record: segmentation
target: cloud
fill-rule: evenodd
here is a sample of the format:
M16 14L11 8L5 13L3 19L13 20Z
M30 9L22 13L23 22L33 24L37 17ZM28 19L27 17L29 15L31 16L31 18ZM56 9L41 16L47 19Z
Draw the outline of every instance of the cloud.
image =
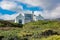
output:
M15 1L20 2L33 5L34 6L39 6L40 4L40 0L12 0Z
M19 5L19 8L16 4L15 2L20 2L34 6L42 7L43 9L43 11L39 11L35 12L38 16L39 12L43 17L47 19L60 18L60 10L59 12L60 8L60 0L5 0L5 1L12 1L13 3L10 2L12 4L10 5L15 5L15 6L14 8L14 6L13 6L6 8L7 9L14 9L16 8L16 9L15 11L20 12L23 10L19 9L20 7ZM9 7L10 6L9 2L8 3ZM6 4L5 2L4 5ZM22 6L21 8L23 9ZM30 7L29 5L28 7ZM2 8L4 8L3 6ZM42 12L42 13L41 14L41 12ZM16 7L17 6L17 7L17 8Z
M0 13L0 19L9 20L14 20L19 13L11 14L13 15L6 14L4 15Z
M16 8L17 4L13 2L6 1L3 1L0 3L0 7L3 9L12 10Z
M45 19L51 19L60 18L60 6L57 6L56 8L49 12L50 11L45 10L42 14Z
M9 1L17 2L15 1L20 2L27 4L34 6L38 6L44 8L44 10L46 10L50 11L54 9L58 6L59 3L60 5L60 0L7 0ZM5 0L5 1L6 1L6 0Z
M56 9L54 9L51 13L52 18L60 18L60 6L56 7Z
M4 0L1 2L0 1L0 6L2 9L14 11L18 9L22 9L21 10L23 9L22 6L21 6L16 3L12 1L8 1Z
M43 8L44 10L42 13L43 17L47 19L58 18L60 18L60 11L59 13L60 7L60 0L12 0L14 1L21 2L32 5L33 6L38 6ZM38 11L37 13L39 13ZM40 10L40 12L41 12L41 11Z
M51 10L52 9L56 7L60 2L60 0L13 0L16 1L20 2L18 1L29 4L33 6L39 6L44 8L45 9Z
M13 14L12 15L6 14L2 15L4 14L0 13L0 19L9 20L14 20L20 13L24 16L23 12L24 13L32 13L32 11L26 10L28 11L24 11Z
M12 14L13 15L6 14L2 15L4 14L0 13L0 19L9 20L14 20L19 13L18 12L22 12L23 9L21 5L19 5L16 3L12 1L4 0L0 2L0 8L2 8L4 10L16 11L16 13Z
M50 12L46 10L42 11L35 11L35 15L39 15L40 14L46 19L51 19L60 18L60 5L58 6Z

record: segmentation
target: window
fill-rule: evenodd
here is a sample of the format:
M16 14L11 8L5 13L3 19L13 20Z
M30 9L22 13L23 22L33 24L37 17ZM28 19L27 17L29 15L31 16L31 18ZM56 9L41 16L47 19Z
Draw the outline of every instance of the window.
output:
M25 20L31 20L32 18L32 14L25 14Z

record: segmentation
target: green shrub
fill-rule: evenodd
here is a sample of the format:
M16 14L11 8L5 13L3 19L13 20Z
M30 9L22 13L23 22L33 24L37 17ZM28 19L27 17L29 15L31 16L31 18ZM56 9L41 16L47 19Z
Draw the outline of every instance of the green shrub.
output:
M10 22L6 21L0 20L0 27L18 27L22 28L23 26L23 24L15 23Z
M0 27L5 27L5 25L0 23Z
M1 26L5 26L8 27L9 26L9 27L12 27L11 30L0 30L0 36L4 36L4 38L3 38L4 40L12 40L16 38L17 40L52 40L53 39L53 40L60 40L60 36L57 35L60 35L60 21L45 21L45 20L41 20L41 21L32 21L32 22L27 23L23 25L22 24L18 24L18 23L11 23L11 22L7 22L7 21L0 21L1 24L0 24ZM15 28L15 29L12 29L12 28ZM16 28L17 26L18 28ZM45 37L47 35L47 37ZM40 37L40 36L42 36ZM20 27L20 28L19 27Z
M40 39L42 40L60 40L60 36L56 35L55 35L45 38Z
M12 26L17 27L18 27L22 28L23 26L23 24L16 23L12 23Z

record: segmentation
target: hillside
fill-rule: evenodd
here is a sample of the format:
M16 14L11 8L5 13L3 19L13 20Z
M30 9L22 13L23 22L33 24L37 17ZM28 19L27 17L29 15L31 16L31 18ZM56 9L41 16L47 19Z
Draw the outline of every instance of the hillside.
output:
M39 20L41 21L36 21L35 23L35 21L24 24L23 27L19 28L20 27L16 28L15 26L15 29L5 30L0 30L0 39L3 38L1 39L8 40L16 40L14 39L19 40L60 40L60 21L52 20L53 21L46 20L48 21L44 20ZM4 20L4 22L5 22L5 21ZM0 21L0 23L1 23L1 22ZM8 23L7 22L7 24L8 24Z
M0 27L22 27L22 24L15 23L7 21L1 20L0 21Z

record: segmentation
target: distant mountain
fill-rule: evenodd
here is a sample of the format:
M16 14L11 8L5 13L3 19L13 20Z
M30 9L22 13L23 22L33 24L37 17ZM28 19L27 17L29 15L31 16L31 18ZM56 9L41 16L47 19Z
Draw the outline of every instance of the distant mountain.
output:
M60 18L56 18L56 20L60 20Z
M52 20L50 21L55 20L60 21L60 18L57 18L53 19L43 19L46 20Z

